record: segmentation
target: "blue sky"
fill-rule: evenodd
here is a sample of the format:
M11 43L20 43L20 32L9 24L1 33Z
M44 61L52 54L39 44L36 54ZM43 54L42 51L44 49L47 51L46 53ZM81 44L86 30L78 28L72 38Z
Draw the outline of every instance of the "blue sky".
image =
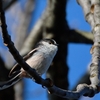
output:
M67 46L69 47L68 50L68 57L66 62L68 63L69 68L69 72L68 76L70 85L69 88L70 89L71 89L84 73L85 72L86 72L88 68L87 68L91 60L91 56L89 52L90 52L91 45L81 44L77 44L71 43ZM88 31L90 32L91 30L90 26L85 20L84 15L82 9L76 2L76 0L69 0L66 10L67 14L67 17L66 18L71 29L77 29L81 30ZM25 92L24 96L24 100L41 100L39 99L47 100L47 93L46 89L44 89L39 85L33 82L32 80L28 79L24 79L25 83L26 84L24 84L26 88L24 90ZM45 9L46 5L46 0L36 0L36 3L35 10L33 14L33 16L31 20L32 20L30 25L29 30L30 31L32 27L36 22L41 15L43 10ZM86 97L85 98L81 98L81 100L98 100L98 97L100 97L100 94L99 94L94 97L95 98L90 99ZM24 1L25 3L25 0L20 0L21 2L22 5ZM45 77L45 76L46 75L42 76ZM9 22L10 24L10 21Z

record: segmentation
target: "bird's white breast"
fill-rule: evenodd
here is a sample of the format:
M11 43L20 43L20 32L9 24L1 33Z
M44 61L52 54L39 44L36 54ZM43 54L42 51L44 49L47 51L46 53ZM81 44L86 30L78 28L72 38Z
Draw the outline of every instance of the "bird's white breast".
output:
M49 48L49 49L45 47L40 49L39 48L38 52L37 52L34 54L33 55L31 58L26 61L32 68L36 69L36 71L39 72L37 73L41 75L45 73L49 67L52 62L53 59L56 53L56 50L51 50L51 48Z

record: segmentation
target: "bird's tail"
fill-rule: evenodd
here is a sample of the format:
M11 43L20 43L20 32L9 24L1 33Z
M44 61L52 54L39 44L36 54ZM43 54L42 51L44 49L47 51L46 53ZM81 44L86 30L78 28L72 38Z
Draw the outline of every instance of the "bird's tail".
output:
M15 76L13 77L9 80L4 82L0 82L0 90L3 90L10 87L18 82L22 79L20 76L22 72L20 72Z

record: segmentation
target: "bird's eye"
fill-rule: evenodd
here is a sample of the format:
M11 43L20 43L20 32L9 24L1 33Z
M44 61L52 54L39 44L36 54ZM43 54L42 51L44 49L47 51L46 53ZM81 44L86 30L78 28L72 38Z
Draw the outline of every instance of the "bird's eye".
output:
M48 44L58 45L57 44L53 39L45 39L42 41L48 42Z
M52 44L51 40L50 42L49 40L49 44Z

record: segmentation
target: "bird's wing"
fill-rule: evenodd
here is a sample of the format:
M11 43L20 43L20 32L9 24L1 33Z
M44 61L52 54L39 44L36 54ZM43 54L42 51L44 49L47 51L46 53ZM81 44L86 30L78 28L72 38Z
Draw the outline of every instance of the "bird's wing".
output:
M16 63L12 69L11 69L9 73L9 77L13 77L17 72L18 74L21 68L21 67L17 62L17 65ZM25 61L37 51L37 49L34 49L25 56L23 58Z

